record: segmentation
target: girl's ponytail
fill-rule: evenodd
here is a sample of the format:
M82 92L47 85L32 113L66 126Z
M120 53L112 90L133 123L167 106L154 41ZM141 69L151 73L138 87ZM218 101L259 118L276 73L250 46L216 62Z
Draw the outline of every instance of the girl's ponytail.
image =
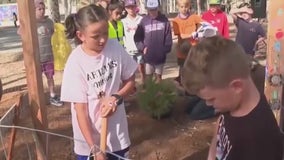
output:
M75 41L78 42L79 39L78 38L76 34L77 29L78 31L77 21L77 17L76 19L77 15L75 14L71 14L66 18L65 23L66 33L66 37L69 39L74 39L75 37Z
M75 43L77 44L81 44L82 42L78 37L76 32L84 30L89 24L98 22L102 20L106 21L107 22L108 21L108 17L106 11L101 7L92 4L79 9L79 10L76 14L72 14L67 17L65 21L66 35L68 39L75 39Z
M76 20L75 16L76 16L75 14L71 14L68 16L67 17L65 21L66 35L68 39L72 39L75 38L77 29L76 30L75 18Z

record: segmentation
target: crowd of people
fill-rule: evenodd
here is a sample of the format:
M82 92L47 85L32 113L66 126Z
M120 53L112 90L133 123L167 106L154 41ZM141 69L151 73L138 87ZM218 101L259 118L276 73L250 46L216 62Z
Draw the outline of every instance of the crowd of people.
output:
M138 69L143 85L147 79L153 79L159 84L163 78L163 70L167 56L171 51L173 46L172 33L179 38L175 49L179 71L175 81L187 91L187 95L195 100L190 106L190 115L192 119L204 119L220 114L217 125L208 156L208 160L250 160L254 159L261 160L282 160L282 145L280 132L275 119L264 96L257 90L250 76L250 68L249 57L255 56L255 46L265 39L266 35L260 24L252 20L253 11L250 5L245 3L230 11L238 30L235 42L230 39L229 26L227 16L221 9L221 0L209 0L209 9L200 16L191 12L191 0L177 0L178 14L171 22L160 10L160 0L146 0L144 5L147 11L147 15L139 14L138 4L136 0L113 1L107 0L100 0L96 3L84 6L75 13L68 16L65 21L67 38L76 39L76 45L69 57L64 69L61 91L61 98L55 94L53 77L54 73L52 49L50 41L53 30L53 22L45 14L45 5L43 0L35 0L37 27L40 49L40 59L42 71L46 76L50 93L50 103L60 107L65 102L71 105L72 122L74 139L74 150L78 160L87 160L91 156L98 160L112 160L119 159L112 155L128 158L130 143L126 114L123 99L135 90L135 74ZM108 153L102 152L96 148L100 142L101 123L102 117L108 117L107 149ZM204 22L217 31L213 33L203 33L201 37L196 35L200 27L204 26Z

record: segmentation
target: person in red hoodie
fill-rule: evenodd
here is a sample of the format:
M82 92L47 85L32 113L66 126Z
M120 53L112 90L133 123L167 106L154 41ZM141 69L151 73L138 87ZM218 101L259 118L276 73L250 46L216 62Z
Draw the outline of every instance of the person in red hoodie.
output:
M203 13L202 15L202 19L213 25L213 26L218 28L218 30L219 34L226 38L229 38L229 26L227 18L227 16L220 8L221 1L219 0L209 0L209 6L210 6L209 10Z

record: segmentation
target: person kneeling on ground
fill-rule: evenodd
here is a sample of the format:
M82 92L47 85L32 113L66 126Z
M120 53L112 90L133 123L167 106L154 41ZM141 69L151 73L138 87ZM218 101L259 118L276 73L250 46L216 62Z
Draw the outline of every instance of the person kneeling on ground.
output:
M195 95L191 95L187 93L186 94L189 101L187 105L188 107L186 111L189 115L189 117L193 120L202 120L214 117L219 113L211 106L206 105L205 101L199 97ZM215 36L217 33L217 28L206 22L202 22L200 27L198 28L196 32L192 33L192 38L196 39L199 42L203 40L205 38ZM178 48L180 53L181 53L187 56L191 47L192 47L190 43L188 43L188 39L183 39L181 42L181 43Z

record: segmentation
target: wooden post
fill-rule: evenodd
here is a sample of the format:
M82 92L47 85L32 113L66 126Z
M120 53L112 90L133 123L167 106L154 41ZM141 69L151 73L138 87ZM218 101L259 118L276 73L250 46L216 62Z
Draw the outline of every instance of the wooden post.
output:
M46 108L44 98L42 75L40 67L39 56L39 47L38 43L36 22L35 15L35 9L34 0L17 0L18 6L20 26L20 30L22 41L24 63L26 70L27 83L29 100L29 107L31 107L31 112L34 125L36 129L46 130L48 125L47 124ZM46 139L43 134L39 134L38 133L41 145L45 143ZM38 158L39 160L47 159L39 153L39 148L37 148ZM47 148L44 147L47 152Z
M273 0L269 1L268 12L268 28L267 41L268 39L267 46L267 59L265 89L265 93L273 111L279 124L281 129L283 129L281 117L283 116L281 112L283 112L283 108L282 93L283 88L284 58L284 20L283 22L284 16L284 0Z

